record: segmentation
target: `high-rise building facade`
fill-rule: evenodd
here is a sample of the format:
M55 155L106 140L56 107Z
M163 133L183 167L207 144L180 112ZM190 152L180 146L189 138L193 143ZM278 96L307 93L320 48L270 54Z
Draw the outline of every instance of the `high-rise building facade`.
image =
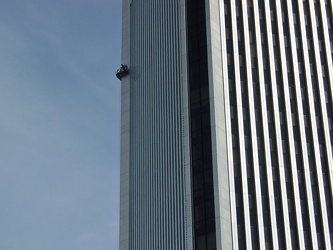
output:
M123 0L123 27L122 62L126 71L122 76L121 144L120 219L119 250L138 250L291 249L333 249L333 32L333 4L330 0Z

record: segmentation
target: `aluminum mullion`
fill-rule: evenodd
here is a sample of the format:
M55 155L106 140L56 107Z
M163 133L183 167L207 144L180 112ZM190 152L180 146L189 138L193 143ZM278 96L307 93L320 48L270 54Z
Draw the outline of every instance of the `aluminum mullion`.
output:
M321 165L320 160L319 146L317 133L317 129L315 117L314 100L312 91L307 91L308 95L310 111L310 116L312 132L314 144L315 156L316 167L318 178L318 183L320 179L322 183L322 179L318 174L318 169ZM298 2L300 13L301 30L303 45L303 54L305 62L307 84L308 90L310 86L311 87L310 65L308 56L307 51L308 53L308 48L306 32L305 28L304 11L303 6L303 2L302 0L298 0ZM320 198L322 193L319 189L320 194ZM325 207L325 212L326 210L326 205ZM315 233L317 232L313 232L311 233ZM325 235L324 238L326 238ZM322 204L321 207L322 209ZM327 220L326 223L327 225ZM327 242L326 240L325 243Z
M279 165L280 177L281 195L283 211L284 221L284 230L287 250L292 248L291 242L290 231L288 227L289 223L289 217L287 199L285 180L284 165L283 160L281 140L281 132L279 128L280 124L279 112L278 107L278 100L276 78L275 72L273 43L271 35L272 33L271 24L271 20L269 4L268 2L265 2L265 7L267 28L268 38L269 52L270 62L272 91L274 110L275 129L277 142L277 152Z
M312 232L316 232L316 229L314 213L312 193L311 183L309 171L308 152L307 147L304 121L303 114L304 114L303 109L301 92L298 63L297 56L297 49L296 45L295 36L291 34L291 45L292 49L291 50L293 62L294 70L294 76L295 84L296 92L295 90L296 95L297 105L299 117L299 127L301 138L301 142L303 158L306 189L307 196L308 202L308 208L310 219L309 217L310 223L310 228ZM290 33L295 35L292 7L291 1L287 1L287 5L289 20ZM313 250L318 248L317 238L317 234L311 234L312 244Z
M176 55L180 58L175 59L177 65L175 75L175 81L180 83L175 89L174 95L175 93L176 104L175 106L177 111L179 111L179 116L176 117L176 122L180 125L180 129L175 130L175 142L177 150L181 154L177 154L175 158L176 166L175 164L176 182L176 190L181 190L181 192L176 192L176 200L177 200L175 209L174 214L176 214L175 218L176 240L179 249L184 249L184 239L182 238L183 234L176 233L183 229L186 233L186 227L180 227L185 224L182 218L183 214L182 203L182 197L185 198L184 194L183 189L180 185L182 182L181 174L184 166L186 165L182 162L183 144L183 139L184 137L182 132L183 128L183 124L182 117L183 117L181 104L183 99L182 84L182 79L180 74L181 70L179 63L179 59L181 59L180 47L182 46L182 42L179 38L179 30L182 28L179 14L180 10L178 2L177 5L173 8L177 10L175 14L175 19L178 24L179 28L175 33L176 38L175 40L177 44L176 47ZM181 143L177 143L177 138L180 138ZM177 214L177 210L179 211Z
M136 227L136 222L132 217L136 218L139 212L137 208L136 196L135 196L133 188L131 188L130 193L130 197L132 202L132 206L130 206L130 223L131 228L130 229L133 236L131 237L130 235L130 249L131 249L135 248L133 247L135 240L136 236L136 232L133 231ZM138 46L137 43L133 43L134 39L138 36L135 36L134 22L135 16L135 5L132 5L131 12L131 18L133 14L133 18L131 20L131 28L132 40L130 41L132 49L131 50L131 66L135 66L135 61L132 55L133 51L135 51L136 47ZM133 166L134 161L136 157L136 152L132 150L133 145L136 140L134 136L133 130L132 126L130 126L130 130L131 138L133 142L134 143L130 145L130 166ZM130 169L130 178L131 178L133 182L132 187L136 187L136 180L137 179L133 178L135 171L135 169L131 168ZM136 87L131 84L131 102L132 100L131 107L133 111L134 109L134 99L133 94L134 90ZM130 115L131 117L131 121L134 121L134 114L132 111ZM131 79L131 83L132 81L132 77ZM136 192L137 188L135 188Z
M273 249L279 249L278 243L277 226L276 224L274 192L272 184L273 183L270 152L269 141L268 123L266 105L266 98L264 83L264 72L262 59L261 40L260 26L259 13L258 2L253 0L254 14L256 29L257 53L259 77L260 81L260 95L262 107L262 112L263 126L264 130L263 132L264 136L265 158L267 170L267 180L269 196L269 200L270 206L269 205L270 213L271 225L273 245Z
M164 125L165 125L164 117L162 114L160 121L160 129L157 142L161 147L160 154L160 163L157 167L159 168L160 178L160 193L161 198L160 203L159 229L159 249L165 249L164 242L165 234L164 230L165 218L165 196L164 185L161 184L165 182L165 175L164 168L165 156L165 152L164 143L160 143L165 140L164 135L165 129ZM161 21L159 29L161 42L158 45L158 49L161 53L158 59L161 66L161 70L160 74L163 78L165 74L165 67L163 59L164 57L163 45L164 39L164 34L163 25L161 25L165 22L164 15L159 12L164 11L164 6L161 4L155 11L160 14L160 19ZM160 100L159 107L160 113L162 110L162 105L165 101L164 96L161 97L160 94L163 89L163 80L159 87L158 96L157 96Z
M132 202L132 206L130 206L130 217L129 221L130 225L129 241L130 249L133 249L133 245L135 240L136 235L134 231L135 225L135 221L132 219L136 212L137 213L138 213L138 209L133 210L135 209L132 208L138 204L135 201L135 199L134 192L132 187L134 187L136 183L136 179L134 177L133 179L134 173L134 169L130 168L129 167L130 175L130 180L132 185L130 189L130 199L129 203ZM134 25L133 25L135 17L135 10L134 12L135 5L131 5L131 38L132 38L130 42L131 46L131 54L130 56L131 66L134 66L135 64L132 54L137 45L136 43L133 43L133 41L136 36L134 36L135 32ZM132 141L131 139L130 150L130 166L133 166L133 164L135 157L135 152L132 151L132 146L135 141L136 137L135 139L133 131L131 124L130 127L130 134ZM134 110L133 106L134 102L133 91L134 93L134 86L130 83L131 89L130 97L131 101L131 109ZM130 120L133 121L134 116L133 112L130 112ZM132 78L130 80L132 83Z
M168 238L168 234L169 230L166 225L168 224L167 209L168 204L165 204L167 195L167 188L165 184L166 182L167 170L168 154L166 145L169 145L168 141L169 137L167 135L167 125L166 114L163 112L166 112L165 107L164 107L167 101L166 91L165 90L166 86L165 85L165 81L162 81L161 90L159 94L164 93L161 97L161 107L163 114L162 132L161 135L162 137L159 143L163 144L162 150L163 154L162 174L163 186L163 202L162 206L163 212L163 217L161 221L162 223L162 230L161 234L162 238L162 249L169 249L167 246ZM167 34L163 25L164 32L161 38L162 44L161 52L163 52L162 65L162 69L163 67L162 74L164 80L168 75L166 60L163 60L166 55L165 47L167 42ZM167 3L163 1L163 6L161 10L163 14L164 23L167 23L167 19L166 8Z
M148 87L150 80L150 76L149 72L145 71L145 75L144 79L148 79L144 83L141 90L142 92L144 111L143 124L144 128L150 126L145 122L148 121L148 102L147 93L149 86ZM148 155L144 152L140 155L144 155L143 161L147 164L143 164L144 168L143 170L144 182L144 190L146 194L146 203L151 205L151 199L149 189L149 185L150 183L147 179L149 172L149 159ZM144 51L148 51L147 49L149 45L149 35L150 35L147 31L147 29L143 29L143 42L142 40ZM145 223L147 226L147 231L150 231L150 222L149 209L148 207L144 209L145 217ZM143 67L145 68L149 67L149 52L144 54ZM148 245L149 239L148 234L145 234L144 247L146 249L148 248L149 244ZM145 133L143 141L144 145L148 146L149 151L148 140L149 135ZM147 27L149 24L145 18L143 22L144 27ZM144 8L143 12L143 16L146 16L147 8ZM143 152L144 147L140 148ZM144 149L147 150L147 148Z
M171 179L170 176L170 161L171 153L168 146L166 150L166 163L165 167L166 175L166 184L165 186L166 190L165 205L167 208L166 215L166 219L164 222L164 227L166 228L165 241L166 245L166 249L171 249L170 245L172 228L170 216L170 212L171 204L168 199L170 193L169 189ZM164 88L165 88L164 93L167 101L162 103L165 105L165 114L162 114L166 117L165 126L165 130L166 140L163 141L166 142L166 145L171 145L170 117L169 119L171 102L167 102L170 100L170 95L169 91L170 87L169 88L168 83L172 82L170 80L171 77L168 71L166 71L164 81L165 79ZM169 57L168 45L170 45L172 33L168 30L171 28L170 22L171 18L170 17L169 3L165 4L164 12L166 15L166 22L169 27L165 27L165 39L166 43L165 50L165 54L166 68L167 70L170 62Z
M141 173L139 168L136 168L136 172L135 176L137 181L137 185L136 194L137 204L138 216L133 219L136 223L136 230L135 236L136 236L133 247L138 247L143 248L141 247L143 246L139 245L141 236L140 234L141 230L139 229L139 225L143 225L142 220L143 216L142 215L141 202L142 200L139 194L142 193L142 183L140 183L140 179L142 178ZM141 54L142 48L141 49L142 44L140 40L141 36L141 34L137 33L136 36L137 36L137 40L140 58ZM135 128L134 126L137 126L137 131L140 131L141 127L140 125L141 119L136 117L135 122L136 120L136 125L135 123L133 127L133 131ZM139 153L136 149L135 151L137 155L136 163L136 166L140 165L140 158ZM141 133L133 133L137 140L137 145L139 145L139 149L143 147L141 146L137 135ZM137 96L136 94L137 98L136 97L137 101L141 103L141 95ZM138 23L138 26L141 27L141 21L142 23L141 19ZM138 64L138 60L135 60L136 67ZM138 85L136 85L136 90L138 93ZM138 9L141 11L140 5L138 5ZM138 113L136 113L135 116L138 116Z
M232 31L234 54L235 78L236 88L236 92L238 116L239 141L240 149L240 157L242 177L243 199L243 207L245 223L246 246L248 250L252 249L251 239L250 217L249 210L248 193L247 174L246 165L245 146L244 137L243 118L242 103L240 77L239 67L238 38L237 30L236 9L236 5L235 0L230 0L231 8Z
M140 135L144 133L144 118L146 114L144 108L144 103L145 98L142 94L142 90L144 86L142 79L139 86L138 84L139 90L138 90L140 98L139 104L141 109L143 112L139 119L139 123L140 131L137 136L140 142L139 151L139 157L140 161L138 165L138 168L140 172L139 176L140 190L139 196L141 216L141 223L139 223L139 228L142 224L147 226L145 215L145 207L144 200L142 196L145 190L145 186L146 182L144 173L143 172L143 166L145 166L144 162L142 149L145 147L144 140ZM145 29L144 20L142 17L141 23L143 31L140 35L140 40L139 42L141 46L141 51L140 49L141 54L140 59L145 57L144 50L144 41ZM140 250L145 248L145 239L144 241L145 236L140 227L139 238L140 246ZM139 62L141 68L144 64L144 61L138 59L138 64ZM143 80L146 76L147 71L143 71ZM141 3L141 12L145 12L143 6Z
M154 160L154 166L155 191L155 195L156 195L155 199L154 212L155 218L159 218L160 206L160 194L158 190L159 185L160 181L159 178L160 178L159 174L160 172L158 168L158 160L156 159L160 158L160 148L159 144L155 145L153 144L154 147L156 147L156 156ZM159 220L154 221L154 248L159 248L160 241L159 240L158 236L159 224ZM153 132L152 134L154 138L157 138L158 134L158 128L160 125L160 116L156 115L155 125L153 128ZM157 95L158 91L157 84L153 87L153 102L157 104L158 97ZM152 7L154 12L154 14L157 18L158 14L156 11L157 7L157 3L155 2L154 2ZM158 80L159 72L159 68L157 68L154 77L154 81L157 82ZM153 110L154 115L159 113L159 111L157 105L154 105ZM155 45L156 52L158 59L160 56L160 50L158 49L158 45ZM154 23L154 28L155 30L159 30L159 25L156 23ZM156 142L156 140L153 141Z
M177 149L175 135L176 131L175 130L175 126L172 124L177 122L177 117L173 117L174 121L170 116L169 125L171 129L171 133L170 137L171 143L173 146L170 156L171 161L170 164L171 175L170 176L170 185L169 187L171 191L176 185L177 181L176 168L177 166L176 161L176 157L179 151ZM169 52L169 55L173 55L176 50L177 44L172 43L171 41L176 41L175 36L176 29L175 28L175 14L173 6L175 1L170 2L169 14L171 14L171 18L170 22L171 33L169 46L172 47L174 52ZM180 243L176 240L177 238L175 218L175 208L178 202L173 202L170 211L170 216L172 223L172 227L173 231L170 238L175 240L170 241L170 248L179 248L177 245ZM178 112L176 112L176 101L173 101L176 93L175 89L177 82L176 76L174 71L171 77L171 81L168 83L172 86L169 87L170 93L173 98L170 99L171 105L170 115ZM173 63L170 57L169 61L170 65L177 65L176 58L173 58L174 62ZM170 195L176 201L177 196L174 195L174 191ZM172 153L175 151L177 154Z
M247 84L248 88L249 108L250 119L252 148L253 161L253 165L255 184L256 195L257 215L259 242L260 249L265 249L265 238L263 217L263 213L261 197L261 188L259 170L258 150L256 128L256 123L255 119L253 90L251 61L250 44L249 40L248 23L248 17L247 12L248 10L246 1L242 1L243 16L244 36L246 60Z
M175 214L178 214L176 218L176 228L177 232L181 231L181 228L184 228L186 234L186 227L181 227L181 225L185 225L183 219L183 211L182 202L182 197L185 197L183 189L180 184L183 182L181 173L183 172L178 169L183 170L185 165L182 161L182 155L184 151L182 145L183 147L183 143L184 137L182 132L183 130L183 123L182 119L183 115L182 110L182 106L181 106L183 98L182 85L182 79L180 74L181 70L179 63L182 57L182 54L180 48L182 46L182 42L179 38L179 31L182 27L182 25L179 13L182 10L177 2L177 6L174 8L177 10L176 15L176 19L178 23L179 28L176 34L177 40L176 38L177 44L177 53L176 53L180 60L177 60L177 66L176 81L180 82L176 90L177 110L181 113L177 118L177 122L180 126L180 132L179 129L176 132L176 138L181 138L181 143L177 144L177 151L182 153L177 155L176 160L177 164L177 168L176 170L177 174L176 179L176 184L177 190L182 190L179 195L177 191L177 209L181 212ZM184 245L185 241L182 236L184 234L175 234L179 235L177 239L180 243L179 247Z
M156 209L156 195L157 197L156 191L155 164L156 160L155 157L151 157L150 165L151 171L151 185L150 187L152 195L150 212L151 210L151 218L157 218ZM150 244L151 248L156 248L156 220L152 219L150 225L151 231L153 232L150 236L151 240ZM153 103L156 103L156 99L154 83L156 81L156 77L153 73L153 75L151 75L151 85L149 91L150 95L149 99L154 100ZM154 118L153 126L149 129L151 129L150 138L150 151L151 153L154 149L154 141L155 135L153 131L156 126L156 120L158 119ZM154 3L150 4L148 12L153 12L152 14L152 18L155 18L156 13L154 10L156 6L155 6ZM157 115L156 109L155 105L151 108L150 112L152 116L156 117ZM155 47L151 39L149 45L152 49L151 50L154 54L154 50ZM156 24L152 22L150 25L150 30L156 30L155 25Z
M141 248L143 247L140 245L140 240L141 236L140 234L141 230L139 229L139 225L143 224L142 220L143 218L141 206L141 202L142 200L139 194L142 193L142 183L139 181L142 179L141 172L139 168L136 168L136 172L135 176L137 180L137 184L136 195L137 201L138 217L133 218L136 220L136 230L140 231L136 233L136 241L133 246L137 245ZM140 134L141 130L141 117L137 118L138 116L138 112L135 116L135 120L136 122L133 127L137 125L136 131L140 132L139 133L133 133L136 138L137 142L136 146L137 144L141 149L142 147L141 142L138 137L138 134ZM140 165L140 151L139 153L137 149L136 152L137 157L136 162L135 161L136 166ZM140 40L139 42L140 37L138 34L138 43L140 51L142 51L141 46ZM140 103L141 101L141 96L139 96L136 101ZM138 93L138 86L136 86L136 90ZM136 60L136 64L138 64L138 60ZM135 131L135 128L132 129ZM141 57L141 52L140 55Z
M167 249L172 249L172 243L173 227L172 218L170 212L172 209L172 204L169 199L171 194L171 163L172 153L173 149L168 147L167 152L167 159L165 168L167 173L166 184L166 191L167 197L166 195L167 209L167 219L164 225L167 229L166 246ZM170 101L171 96L169 83L173 82L172 81L172 75L167 72L165 79L165 91L167 102L165 102L166 112L164 115L166 116L166 121L167 145L172 145L172 132L170 115L172 111L172 104ZM170 5L172 1L170 1L167 5L165 10L168 27L165 28L166 37L165 58L167 67L165 68L169 69L170 61L170 54L169 47L172 42L173 35L170 31L172 28L172 18L170 9Z
M141 225L145 225L147 229L147 223L145 213L145 199L142 197L145 192L145 187L146 183L145 176L144 172L145 162L143 158L144 157L143 148L145 148L145 143L144 145L145 139L143 133L144 133L144 129L145 125L144 124L146 113L144 107L144 99L145 101L143 90L144 86L144 82L142 80L146 78L147 71L143 71L143 76L139 85L137 86L141 89L138 90L140 98L139 104L142 112L139 121L140 132L136 136L140 138L139 155L140 161L138 165L137 165L140 172L139 176L140 190L139 196L141 216L141 223L139 223L140 230L139 234L140 250L146 249L145 235L141 229ZM145 27L144 18L142 18L141 23L143 31L140 35L140 40L139 42L141 46L141 51L140 49L141 54L140 58L137 63L140 63L140 67L144 66L144 62L147 60L139 60L146 57L144 45L145 35L145 31L146 31ZM144 9L141 3L141 13L144 13Z
M156 203L157 198L156 197L158 196L156 190L157 190L156 177L156 169L155 165L157 159L153 158L151 163L152 165L152 176L151 176L153 184L151 188L152 188L153 192L152 216L152 217L157 219L156 207L157 201ZM154 122L154 126L152 126L151 131L151 150L155 147L154 142L155 134L155 130L157 123L156 114L158 113L155 105L153 105L151 113L156 117ZM157 230L156 225L156 221L157 220L153 221L152 230L154 232L151 236L152 240L152 248L156 249L157 248L156 235ZM154 83L152 87L151 85L152 96L151 98L153 103L156 103L156 84L154 85ZM151 6L151 11L153 11L153 18L155 18L156 12L154 11L155 7L156 7L154 3ZM156 75L153 75L152 79L152 83L156 82ZM157 29L155 28L155 24L153 21L151 29L153 30ZM152 47L154 48L154 46L152 43Z
M318 37L316 33L317 28L316 21L316 17L314 7L313 0L309 0L311 20L313 35L312 33L313 38L315 54L316 65L319 87L320 100L321 108L325 138L327 154L328 164L332 166L332 155L331 150L329 150L331 146L330 139L327 116L325 100L325 96L323 84L323 78L321 64L320 54L319 50ZM323 178L322 173L322 169L320 164L318 164L316 170L317 168L317 176L318 180L321 205L322 215L322 220L324 228L325 245L327 249L331 249L330 235L329 230L327 218L326 201L324 190Z
M174 76L176 84L174 90L175 106L175 110L179 115L175 116L176 123L180 127L175 127L174 134L174 142L177 153L174 158L175 165L174 166L174 177L176 190L182 190L179 192L175 192L175 199L174 210L173 214L177 214L174 217L174 224L176 241L178 244L174 246L182 249L182 245L184 241L182 238L182 234L180 234L181 228L179 226L183 212L181 205L181 197L184 197L183 189L180 186L181 179L180 170L183 168L184 164L181 164L181 156L183 151L181 146L183 141L182 133L179 133L179 129L182 129L182 109L179 104L182 100L181 81L180 72L179 61L181 57L179 46L181 46L181 41L179 40L178 33L181 26L179 20L179 9L175 2L172 10L176 10L174 18L174 25L176 25L176 21L178 23L177 30L175 27L175 39L176 43L175 48L175 53L178 58L174 58L176 71ZM185 232L186 227L183 227Z
M163 249L162 232L162 225L160 225L164 222L162 220L163 212L162 214L163 202L163 191L161 187L160 188L158 198L159 198L157 204L158 204L158 208L157 213L160 215L156 218L160 218L159 219L157 223L157 248L159 249ZM164 152L163 148L163 144L159 143L161 139L161 134L159 128L161 128L163 123L163 116L158 116L157 136L157 146L159 149L158 153L159 151L158 159L161 159L157 162L163 163L163 152ZM157 164L156 167L158 169L157 173L158 177L158 185L159 187L162 181L163 183L163 173L162 169L163 165L161 164ZM157 51L158 55L157 58L158 62L162 65L161 58L163 58L163 54L161 48L161 43L157 43ZM158 22L159 24L157 28L158 30L158 36L162 38L163 37L162 28L162 22ZM164 67L158 67L158 75L162 75ZM161 98L158 95L160 91L160 87L157 87L156 94L156 98L159 99ZM159 14L159 10L161 7L157 5L154 11ZM158 109L158 111L161 112L161 108L159 104ZM161 18L161 14L160 17L158 18ZM158 76L157 79L159 79Z
M165 165L166 173L166 198L165 200L167 209L166 218L167 218L163 226L167 229L166 240L166 249L172 249L171 245L172 227L172 219L170 218L171 202L169 201L171 176L170 169L171 162L170 159L172 157L172 153L170 151L170 147L168 147L166 151L167 156L166 159L166 167ZM171 82L171 74L168 72L166 72L165 81L165 90L164 92L166 96L167 102L163 102L166 108L166 113L164 114L166 118L166 123L165 121L167 138L166 143L168 145L172 145L172 137L170 125L170 119L171 103L169 102L170 98L170 88L167 84ZM170 53L168 49L172 40L172 34L170 31L172 25L170 23L172 19L170 15L170 5L171 1L166 4L165 14L166 12L166 22L168 25L165 30L166 39L165 54L166 65L166 69L169 69L170 57L169 59Z
M171 119L168 119L169 121L170 133L170 137L171 145L173 145L173 148L171 148L170 157L171 163L170 161L169 168L171 173L169 183L169 187L171 191L173 186L175 188L175 180L177 180L175 174L176 173L175 168L177 165L175 159L176 154L172 152L178 152L175 142L175 126L172 124L177 122ZM169 203L173 206L171 206L170 211L170 217L172 233L170 239L170 248L180 248L175 245L177 241L175 239L177 238L176 229L176 225L174 219L175 218L174 213L174 209L177 202ZM173 7L174 1L171 1L169 7L170 23L170 27L171 31L169 47L173 46L173 51L177 50L175 48L177 45L172 44L172 41L176 41L175 36L174 16L175 12L173 11ZM171 96L175 97L175 91L174 91L177 81L175 77L175 72L170 75L171 81L169 81L170 86L169 88ZM170 118L171 118L171 114L176 113L175 106L175 101L170 98L171 105L170 106ZM176 65L176 63L172 62L171 58L167 61L172 65ZM173 191L169 195L176 198ZM167 55L172 55L171 51Z
M227 151L228 167L230 198L230 202L232 233L232 238L233 250L238 250L238 238L237 225L236 210L235 187L234 180L233 155L232 148L233 150L232 141L232 137L231 120L230 111L229 88L228 68L227 55L227 51L225 29L225 15L224 4L219 4L220 10L220 27L222 53L222 65L223 75L222 73L223 80L223 84L225 96L224 95L225 107L225 121L226 131Z
M285 103L287 122L289 143L290 156L291 162L291 166L293 182L293 189L294 193L295 205L298 233L299 245L300 249L305 249L303 230L303 225L301 213L301 208L299 192L298 183L299 185L297 170L297 165L296 161L294 143L293 126L292 122L291 109L289 89L287 72L286 61L287 63L285 48L284 37L284 33L282 25L283 22L282 17L282 13L280 1L276 1L277 21L278 26L280 50L283 79L283 85L285 97Z
M158 193L157 195L156 170L156 158L154 158L152 162L153 173L152 176L153 183L154 185L152 187L154 195L153 203L153 215L152 213L153 218L157 218L157 212L158 210L156 209L157 201ZM152 235L152 248L156 249L158 247L156 238L157 226L156 219L154 222L153 220L153 225L152 229L154 233ZM152 138L152 143L151 145L153 149L155 147L154 142L154 138L156 138L156 129L158 122L157 116L155 119L154 126L152 126L151 136ZM152 102L156 104L156 83L155 86L153 84L152 89ZM154 1L151 5L151 10L153 13L153 18L157 18L157 14L155 10L156 6L157 5ZM156 105L153 105L152 110L152 115L153 113L156 117L158 113L157 110ZM152 21L152 29L156 31L156 23ZM155 73L152 80L154 82L152 83L157 82L156 75ZM154 47L153 43L152 46Z

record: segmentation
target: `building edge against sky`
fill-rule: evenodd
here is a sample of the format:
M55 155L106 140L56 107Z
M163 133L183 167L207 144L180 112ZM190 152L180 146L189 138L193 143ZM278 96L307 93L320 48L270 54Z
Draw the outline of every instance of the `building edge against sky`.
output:
M331 0L306 0L271 1L211 0L164 1L123 0L123 26L122 63L128 65L130 74L122 78L120 216L120 249L331 249L333 229L332 194L333 171L332 150L332 95L333 69L332 65L333 9Z

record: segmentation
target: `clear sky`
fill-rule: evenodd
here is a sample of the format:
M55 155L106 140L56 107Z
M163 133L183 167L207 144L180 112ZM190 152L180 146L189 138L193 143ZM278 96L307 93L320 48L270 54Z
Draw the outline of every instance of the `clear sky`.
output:
M118 195L120 111L120 82L114 76L115 70L120 66L121 18L121 0L0 0L0 250L117 250L118 226Z

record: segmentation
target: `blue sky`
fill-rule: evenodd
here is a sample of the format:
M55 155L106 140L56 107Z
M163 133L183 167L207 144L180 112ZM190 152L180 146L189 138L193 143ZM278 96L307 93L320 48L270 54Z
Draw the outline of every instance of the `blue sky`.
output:
M118 196L120 109L120 82L114 77L114 72L120 65L121 19L121 0L0 0L0 250L110 250L117 249L118 225Z

